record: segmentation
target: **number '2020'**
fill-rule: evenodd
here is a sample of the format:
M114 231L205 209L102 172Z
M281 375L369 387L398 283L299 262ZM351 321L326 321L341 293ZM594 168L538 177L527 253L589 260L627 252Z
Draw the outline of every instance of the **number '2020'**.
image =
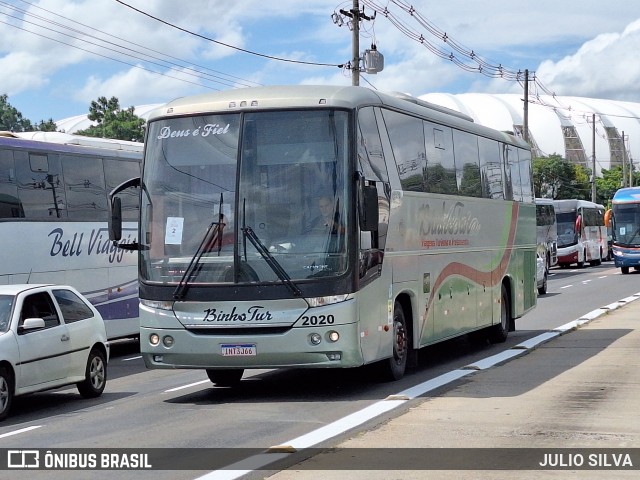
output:
M302 317L302 325L305 326L328 325L334 324L335 320L334 316L330 314L331 315L305 316Z

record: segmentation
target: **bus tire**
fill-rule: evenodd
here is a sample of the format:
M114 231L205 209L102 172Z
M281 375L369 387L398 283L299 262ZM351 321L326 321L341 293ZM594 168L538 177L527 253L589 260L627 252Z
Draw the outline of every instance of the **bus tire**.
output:
M103 392L105 388L107 379L107 364L105 356L99 349L93 348L89 354L86 367L84 380L76 384L78 390L81 396L85 398L95 398L100 396Z
M0 367L0 421L5 419L8 415L12 404L14 394L13 383L13 377L6 367Z
M400 303L396 302L394 306L393 325L393 351L391 357L381 362L380 367L381 378L386 381L393 381L401 379L404 375L406 368L409 351L410 338L407 327L404 311Z
M245 369L206 369L207 376L212 383L218 386L225 387L230 387L235 386L239 384L242 378Z
M510 309L508 293L505 285L501 285L500 318L500 322L497 324L490 327L490 340L494 343L502 343L506 341L510 327L511 320L510 317Z

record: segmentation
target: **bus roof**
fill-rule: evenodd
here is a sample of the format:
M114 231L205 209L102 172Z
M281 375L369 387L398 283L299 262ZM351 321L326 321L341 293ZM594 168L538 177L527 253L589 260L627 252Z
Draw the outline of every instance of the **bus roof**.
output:
M0 147L8 147L32 151L40 151L44 150L61 153L73 153L80 154L87 153L98 156L107 155L115 157L136 158L141 158L144 145L143 143L81 136L68 134L60 132L0 132Z
M350 109L371 105L385 106L407 112L484 136L529 149L528 144L523 140L505 132L501 132L474 123L472 118L457 111L419 99L403 93L384 93L363 87L349 86L338 86L288 85L242 88L178 98L150 112L148 121L169 117L191 114L204 114L208 113L253 111L257 109L265 110L277 108L300 108L329 107Z
M580 207L590 207L599 208L604 210L605 206L590 201L574 199L564 199L562 200L554 200L554 205L558 213L567 212L575 210Z
M622 188L616 191L613 198L612 202L615 204L628 203L640 203L640 187L629 187L627 188Z

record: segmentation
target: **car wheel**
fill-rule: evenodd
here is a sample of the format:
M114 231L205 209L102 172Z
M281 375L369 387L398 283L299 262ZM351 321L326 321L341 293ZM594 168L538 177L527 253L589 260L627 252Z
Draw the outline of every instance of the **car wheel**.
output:
M505 285L501 285L501 297L500 322L497 324L492 326L491 329L490 338L493 343L501 343L506 341L510 326L510 310L508 293Z
M547 289L548 275L546 269L544 273L543 281L542 285L538 288L538 291L539 295L544 295L547 293Z
M226 387L230 387L235 386L240 383L242 377L245 369L230 369L226 370L218 369L206 369L207 376L212 383L218 386Z
M101 395L106 385L107 377L107 365L105 355L98 349L95 348L91 350L88 358L85 373L85 379L77 384L78 392L85 398L94 398Z
M629 272L629 267L627 266L623 267L621 267L621 270L622 274L628 274Z
M0 420L3 420L7 417L10 410L13 399L14 394L13 389L13 379L11 375L5 367L0 367Z

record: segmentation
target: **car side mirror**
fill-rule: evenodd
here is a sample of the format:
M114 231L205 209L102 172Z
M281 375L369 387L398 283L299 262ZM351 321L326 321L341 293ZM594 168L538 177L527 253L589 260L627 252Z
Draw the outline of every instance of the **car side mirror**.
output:
M19 328L19 331L22 332L30 331L38 329L45 329L45 323L44 319L40 318L27 318Z

